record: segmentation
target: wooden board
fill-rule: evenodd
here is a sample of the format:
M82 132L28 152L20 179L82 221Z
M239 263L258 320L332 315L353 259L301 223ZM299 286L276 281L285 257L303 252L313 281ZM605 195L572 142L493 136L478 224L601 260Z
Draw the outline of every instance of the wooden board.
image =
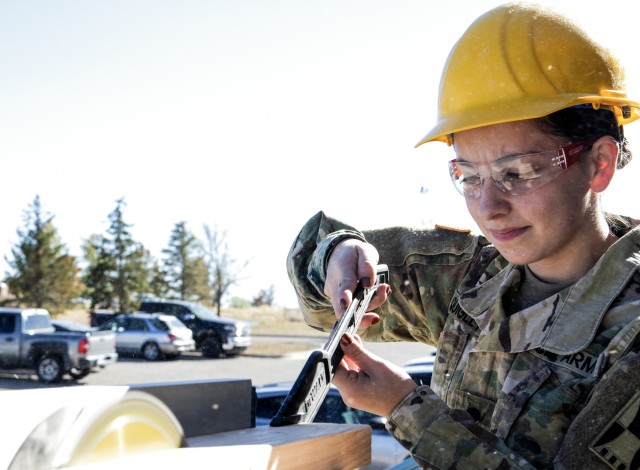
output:
M87 465L68 468L75 470L138 470L142 468L160 468L164 469L195 468L202 470L216 469L235 470L281 470L298 469L313 470L351 470L367 466L371 461L371 428L365 425L356 425L313 423L274 428L270 427L252 428L215 434L188 439L186 443L187 447L148 453Z
M269 457L262 468L293 469L353 469L368 465L371 461L371 427L364 425L355 425L320 423L312 423L278 427L266 426L204 436L187 440L187 447L196 448L206 447L210 449L228 449L234 457L246 454L242 447L266 446L270 449Z

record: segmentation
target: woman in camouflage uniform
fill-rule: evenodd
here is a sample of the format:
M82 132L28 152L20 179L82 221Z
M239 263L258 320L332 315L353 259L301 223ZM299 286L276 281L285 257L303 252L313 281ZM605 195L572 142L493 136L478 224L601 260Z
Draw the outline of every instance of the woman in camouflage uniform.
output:
M380 286L363 324L362 338L377 341L421 341L439 348L431 386L417 386L402 370L365 351L358 336L345 335L341 343L346 356L334 379L348 404L388 417L387 427L424 468L640 468L640 341L635 340L640 331L640 231L635 220L604 214L599 198L616 171L631 159L622 126L640 117L640 105L625 96L621 67L614 58L565 18L533 6L514 4L496 8L475 21L451 51L441 79L438 123L419 144L439 139L453 146L456 158L449 163L450 176L484 236L443 228L420 230L393 228L361 232L320 212L309 220L293 243L287 267L307 323L327 331L348 304L357 281L370 285L379 259L390 268L390 285Z

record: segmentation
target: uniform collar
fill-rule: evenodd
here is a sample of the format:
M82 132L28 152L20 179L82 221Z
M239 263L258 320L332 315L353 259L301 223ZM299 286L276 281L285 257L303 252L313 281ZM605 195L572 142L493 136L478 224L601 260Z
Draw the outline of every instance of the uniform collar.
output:
M459 301L462 309L474 319L482 332L481 337L473 350L480 351L518 352L539 348L561 355L572 354L582 350L591 343L608 308L640 266L640 228L636 227L612 245L587 274L577 282L540 303L507 317L502 309L501 298L505 291L519 279L519 274L511 264L485 283L462 294Z

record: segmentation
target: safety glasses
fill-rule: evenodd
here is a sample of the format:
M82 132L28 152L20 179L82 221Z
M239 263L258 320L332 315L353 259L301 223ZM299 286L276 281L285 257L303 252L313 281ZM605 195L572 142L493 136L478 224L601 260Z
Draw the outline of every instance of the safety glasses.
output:
M581 153L592 145L593 141L573 144L549 151L505 157L485 165L478 165L464 161L450 160L449 165L449 172L453 183L459 193L466 197L477 199L481 196L483 182L488 176L500 190L510 195L522 195L540 188L554 179L577 161Z

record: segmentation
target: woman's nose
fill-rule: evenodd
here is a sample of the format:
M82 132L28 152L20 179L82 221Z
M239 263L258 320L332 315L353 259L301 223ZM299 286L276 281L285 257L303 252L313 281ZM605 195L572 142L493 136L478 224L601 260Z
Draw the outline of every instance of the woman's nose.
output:
M490 176L482 179L477 209L479 215L486 219L490 219L508 212L510 208L510 204L508 200L508 194L501 190Z

